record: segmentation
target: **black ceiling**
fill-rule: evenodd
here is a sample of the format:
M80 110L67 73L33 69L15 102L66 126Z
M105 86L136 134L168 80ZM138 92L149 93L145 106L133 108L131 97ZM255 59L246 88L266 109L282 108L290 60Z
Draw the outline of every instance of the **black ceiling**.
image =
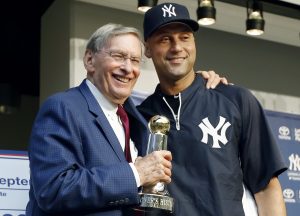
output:
M39 91L40 43L40 34L41 16L53 2L55 0L44 0L32 1L16 0L14 1L6 1L4 7L2 4L0 11L2 32L1 30L2 44L2 59L0 83L11 83L17 88L18 88L21 94L39 96ZM300 19L300 6L291 4L276 0L262 0L265 10L281 15ZM219 0L221 1L238 5L244 6L246 1L236 0Z

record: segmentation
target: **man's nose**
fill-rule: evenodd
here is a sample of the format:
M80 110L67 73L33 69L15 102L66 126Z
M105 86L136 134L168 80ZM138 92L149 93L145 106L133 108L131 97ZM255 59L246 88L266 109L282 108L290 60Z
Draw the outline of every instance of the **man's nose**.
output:
M183 48L182 49L182 44L178 41L173 41L171 49L174 51L178 51L177 52L182 50Z
M124 61L121 66L121 69L125 70L128 74L129 73L133 70L133 66L131 61L130 58L126 58L125 60L124 58Z

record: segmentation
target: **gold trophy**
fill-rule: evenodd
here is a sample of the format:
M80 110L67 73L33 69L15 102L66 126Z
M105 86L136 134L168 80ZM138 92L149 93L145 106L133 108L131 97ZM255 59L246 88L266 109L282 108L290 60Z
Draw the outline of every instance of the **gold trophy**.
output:
M168 213L173 211L173 204L174 200L170 196L165 184L160 182L153 187L149 188L144 187L140 193L139 192L140 198L140 202L138 210L145 212L149 212L153 211L162 213L164 212ZM167 150L167 135L166 135L170 128L170 122L166 117L157 115L151 118L148 125L150 132L147 149L147 154L148 154L154 151Z

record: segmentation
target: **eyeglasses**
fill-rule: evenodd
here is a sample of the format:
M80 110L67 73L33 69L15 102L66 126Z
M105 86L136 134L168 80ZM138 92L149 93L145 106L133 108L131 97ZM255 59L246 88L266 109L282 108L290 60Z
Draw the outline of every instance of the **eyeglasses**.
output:
M117 62L121 64L124 64L127 59L129 59L132 65L136 67L138 67L142 64L143 60L143 59L139 57L129 56L129 54L121 52L121 51L104 50L100 50L107 54L111 57Z

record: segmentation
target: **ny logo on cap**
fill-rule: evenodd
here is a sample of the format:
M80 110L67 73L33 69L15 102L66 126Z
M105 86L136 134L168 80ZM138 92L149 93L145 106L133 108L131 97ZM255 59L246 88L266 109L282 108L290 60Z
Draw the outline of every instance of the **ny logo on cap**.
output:
M169 17L173 16L171 15L176 16L175 9L175 7L170 4L169 7L169 9L165 4L163 8L162 7L163 13L163 17L166 17L166 13L168 13L168 17Z

